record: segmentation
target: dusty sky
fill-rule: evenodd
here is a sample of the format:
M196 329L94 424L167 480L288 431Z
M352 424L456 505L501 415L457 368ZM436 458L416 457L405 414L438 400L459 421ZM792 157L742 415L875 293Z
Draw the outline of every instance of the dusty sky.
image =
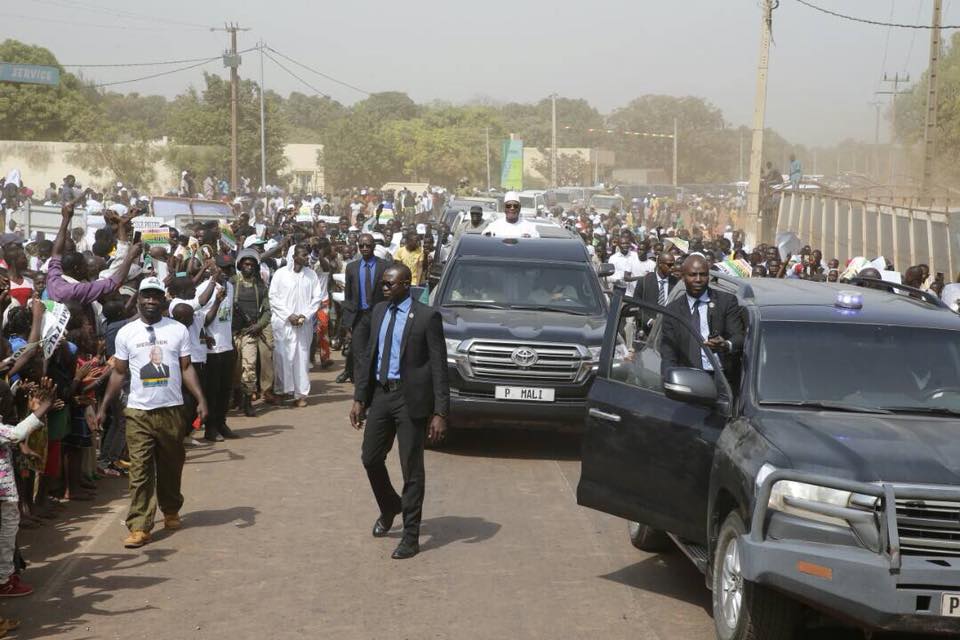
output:
M50 48L63 64L134 63L218 56L227 43L227 34L206 29L231 19L253 30L239 34L239 48L251 47L259 39L295 60L368 91L403 90L419 102L435 100L461 102L481 97L498 101L536 101L555 91L564 97L585 98L605 113L644 93L701 96L718 106L732 125L751 124L759 37L760 11L757 0L594 0L574 3L521 0L486 0L478 3L435 0L318 2L310 0L274 0L266 2L103 0L3 0L0 11L4 35ZM828 145L846 137L873 140L876 96L882 73L908 72L915 81L926 67L930 31L894 29L854 23L821 14L790 0L783 0L775 13L767 123L798 144ZM907 23L930 23L933 0L810 0L820 6L866 18ZM172 96L201 80L201 68L114 87L118 90ZM280 59L287 67L322 92L348 104L364 96ZM126 80L178 67L83 68L84 75L99 82ZM266 86L282 93L312 91L267 59ZM960 23L960 1L944 0L944 24ZM258 77L258 54L246 54L240 74ZM202 69L224 73L217 60ZM881 140L886 140L889 123L881 122Z

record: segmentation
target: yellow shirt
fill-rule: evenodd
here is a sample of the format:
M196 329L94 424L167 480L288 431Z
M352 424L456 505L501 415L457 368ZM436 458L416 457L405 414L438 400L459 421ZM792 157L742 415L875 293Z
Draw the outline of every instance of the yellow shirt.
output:
M411 284L415 286L421 285L421 275L423 260L423 250L422 246L413 251L409 251L405 246L401 246L394 255L394 260L402 263L410 269L412 275Z

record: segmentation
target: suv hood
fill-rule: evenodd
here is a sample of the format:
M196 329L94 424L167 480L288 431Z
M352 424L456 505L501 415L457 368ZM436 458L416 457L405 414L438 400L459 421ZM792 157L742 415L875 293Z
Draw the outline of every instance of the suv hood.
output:
M789 458L792 468L868 482L882 481L900 483L960 485L960 419L907 415L881 415L799 410L764 410L753 419L759 430Z
M465 339L469 338L567 343L588 346L598 346L602 344L607 316L580 316L556 312L467 308L448 308L440 307L443 323L444 334L447 339Z

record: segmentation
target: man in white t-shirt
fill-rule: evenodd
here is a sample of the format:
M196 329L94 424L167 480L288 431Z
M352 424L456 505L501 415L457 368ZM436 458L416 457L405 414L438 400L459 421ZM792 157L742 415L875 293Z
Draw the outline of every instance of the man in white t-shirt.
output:
M535 225L529 221L521 219L520 214L521 207L518 194L514 192L507 192L504 202L505 216L492 222L483 230L483 235L504 238L538 238L539 234Z
M207 351L207 360L203 380L205 393L209 401L210 412L205 427L204 439L213 441L225 438L238 438L226 424L226 415L230 400L233 396L234 362L235 355L232 328L232 320L234 305L234 286L229 280L233 266L233 260L227 256L218 256L216 266L220 269L214 274L217 285L211 304L217 308L212 317L208 313L206 324L207 335L214 341Z
M97 425L103 424L107 408L123 386L125 377L130 373L130 391L125 409L127 445L131 463L129 471L130 509L125 521L130 533L124 542L126 548L138 548L149 542L157 504L164 515L164 528L174 530L181 527L179 512L184 500L180 489L185 452L183 444L183 385L197 400L197 411L202 419L206 417L207 407L196 372L191 364L191 348L189 330L177 321L161 316L166 303L164 285L156 277L147 277L140 283L138 298L139 318L124 325L117 334L114 368L96 418Z
M169 316L187 327L190 335L191 351L191 362L200 380L204 380L204 373L207 357L206 335L204 330L207 314L213 314L211 301L217 285L212 279L207 280L198 294L191 277L184 276L172 279L168 286L172 299L169 305ZM186 407L184 441L187 446L195 446L202 444L193 438L192 424L196 414L196 399L191 396L184 398Z
M628 237L620 236L614 236L611 241L615 249L613 254L608 259L609 264L614 265L615 271L612 280L622 282L626 285L626 296L632 297L636 287L636 282L642 278L645 273L644 268L636 252L632 250Z

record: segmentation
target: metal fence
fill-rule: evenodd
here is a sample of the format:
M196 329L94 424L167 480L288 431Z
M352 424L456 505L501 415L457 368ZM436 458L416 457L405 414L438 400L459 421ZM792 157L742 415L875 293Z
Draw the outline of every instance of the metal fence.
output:
M804 243L821 250L826 260L835 257L842 262L852 257L863 256L871 259L881 255L892 261L895 269L902 272L909 266L924 263L929 265L932 272L941 271L946 274L948 283L956 277L954 254L960 247L957 233L960 229L960 210L951 210L949 204L940 210L916 207L910 201L899 204L847 198L831 195L785 191L780 198L776 231L793 231Z

